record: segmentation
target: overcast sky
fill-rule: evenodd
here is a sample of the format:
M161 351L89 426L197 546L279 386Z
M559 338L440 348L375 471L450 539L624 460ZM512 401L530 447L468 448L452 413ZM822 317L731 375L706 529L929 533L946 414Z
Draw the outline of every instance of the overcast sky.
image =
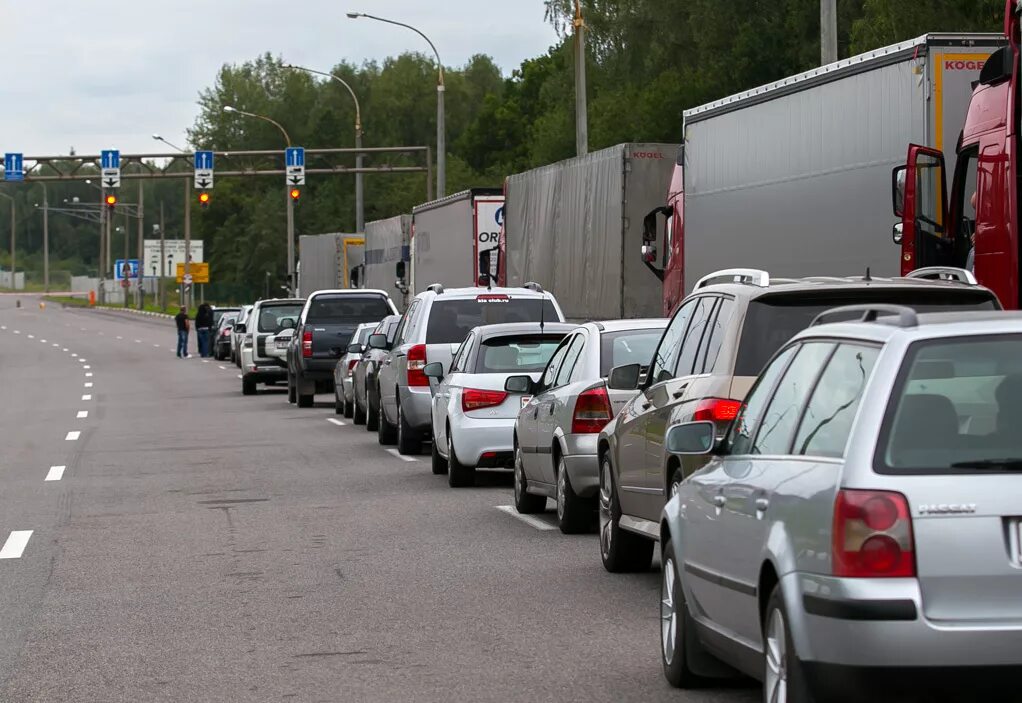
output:
M461 66L474 53L490 54L507 76L524 59L543 53L557 40L545 18L543 0L107 0L0 0L4 63L0 88L0 151L19 151L29 155L66 154L72 146L80 154L94 154L104 148L118 148L127 153L151 152L156 145L150 137L154 131L183 147L185 129L194 122L198 91L211 86L221 64L248 61L266 50L291 62L325 70L342 60L380 59L409 50L428 51L428 45L410 30L364 19L349 20L346 11L362 11L415 25L433 40L447 66Z

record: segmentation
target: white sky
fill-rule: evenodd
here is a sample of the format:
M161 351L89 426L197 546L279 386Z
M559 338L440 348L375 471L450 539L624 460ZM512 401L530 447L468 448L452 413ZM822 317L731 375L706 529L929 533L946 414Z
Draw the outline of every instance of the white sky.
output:
M32 156L66 154L73 145L78 154L94 154L105 148L117 148L126 153L149 153L161 147L150 138L154 131L183 147L185 131L196 117L198 91L211 86L221 65L249 60L266 51L295 63L325 70L342 61L378 60L410 50L428 52L429 48L419 36L409 30L365 19L348 20L346 11L362 11L415 25L433 40L447 66L461 66L475 53L490 54L506 75L525 59L542 54L557 40L553 29L544 20L543 0L0 0L0 27L3 37L3 78L0 82L0 151L19 151Z

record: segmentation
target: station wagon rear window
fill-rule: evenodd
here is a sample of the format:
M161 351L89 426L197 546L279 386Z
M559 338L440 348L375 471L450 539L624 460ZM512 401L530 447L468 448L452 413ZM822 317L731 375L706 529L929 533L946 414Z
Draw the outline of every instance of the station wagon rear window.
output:
M284 318L290 318L297 321L304 305L300 304L290 304L268 305L260 307L258 322L258 332L276 333L280 328L280 321Z
M889 402L875 455L874 466L879 473L928 475L1022 471L1022 335L999 335L935 340L915 343L908 350Z
M543 371L565 334L556 335L522 335L493 337L483 340L479 346L474 373L526 373Z
M375 322L393 313L383 296L376 295L345 295L325 295L315 296L310 304L306 322L324 324L353 324Z
M549 299L525 298L503 295L481 295L476 298L448 299L435 299L431 307L426 332L426 343L461 343L475 326L517 322L539 322L542 309L544 320L552 323L561 322L556 309Z

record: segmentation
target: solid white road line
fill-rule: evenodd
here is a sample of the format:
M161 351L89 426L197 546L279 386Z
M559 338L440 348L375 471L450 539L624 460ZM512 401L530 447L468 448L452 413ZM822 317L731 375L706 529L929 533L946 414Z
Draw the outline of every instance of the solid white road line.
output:
M84 401L91 401L92 399L92 395L90 394L84 394L86 395L82 395L81 400Z
M66 468L66 466L60 465L58 466L51 466L47 475L44 481L60 481Z
M498 505L496 509L518 519L536 529L542 531L552 531L557 529L556 527L530 515L523 515L517 512L513 505Z
M92 383L94 382L88 382L84 383L84 385L85 388L92 388L94 384Z
M76 419L84 419L88 417L88 411L78 411L76 417Z
M0 551L0 559L13 559L20 558L33 532L32 530L25 530L21 531L12 531Z
M81 432L79 431L69 431L65 437L65 441L75 441L80 438Z
M340 420L333 418L327 418L327 421L338 426L346 426L344 425L347 424Z
M417 462L417 459L412 457L403 455L399 453L397 449L393 448L387 448L385 451L406 462Z

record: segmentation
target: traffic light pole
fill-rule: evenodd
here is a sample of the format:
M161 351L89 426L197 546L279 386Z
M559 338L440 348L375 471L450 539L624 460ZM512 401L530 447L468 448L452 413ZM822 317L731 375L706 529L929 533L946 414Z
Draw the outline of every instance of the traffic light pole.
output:
M295 248L294 233L294 200L291 196L291 187L285 187L285 193L287 212L287 256L288 278L288 290L289 296L294 297L296 293Z
M184 274L181 286L185 309L191 309L191 285L185 282L189 280L190 275L191 251L190 247L191 241L191 208L192 184L188 179L184 179L184 229L185 251Z

